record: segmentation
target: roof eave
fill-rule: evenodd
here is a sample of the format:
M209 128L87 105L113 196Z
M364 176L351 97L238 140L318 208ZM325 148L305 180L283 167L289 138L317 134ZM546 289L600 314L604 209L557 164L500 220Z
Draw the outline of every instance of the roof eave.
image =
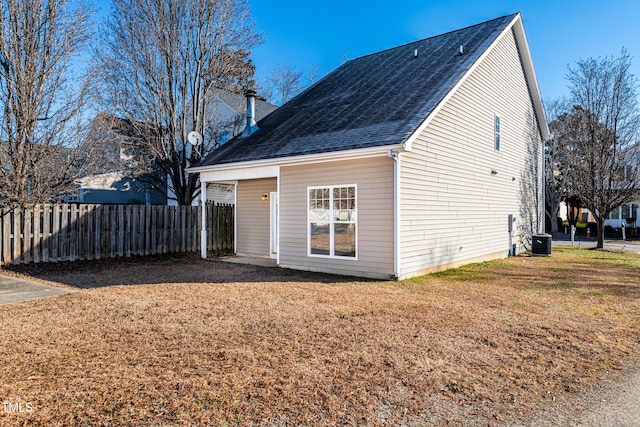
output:
M226 163L215 165L209 165L193 167L187 169L187 173L199 173L248 168L267 166L284 166L317 163L331 161L358 159L383 155L386 156L389 150L403 150L403 144L391 144L387 145L365 148L312 154L256 160L241 162Z
M520 13L518 13L512 24L516 38L519 46L523 64L524 71L526 76L535 110L538 123L543 140L549 139L550 133L538 82L532 58Z

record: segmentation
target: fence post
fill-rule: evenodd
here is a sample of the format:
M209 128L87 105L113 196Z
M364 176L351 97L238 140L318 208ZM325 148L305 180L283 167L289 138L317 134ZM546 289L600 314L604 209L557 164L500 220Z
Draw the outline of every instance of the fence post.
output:
M169 206L169 218L170 223L169 238L169 252L177 252L177 223L176 206Z
M69 260L74 262L77 258L78 248L78 214L78 208L76 204L69 205Z
M13 236L11 231L12 219L10 210L3 209L1 213L2 213L3 246L2 261L5 266L9 265L12 261L12 247L11 245Z
M100 259L102 254L102 206L96 205L94 209L94 247L94 259Z
M117 215L118 219L117 220L118 224L117 229L118 236L117 237L117 255L121 258L124 254L124 237L125 231L124 210L123 205L117 205Z
M41 248L40 241L41 237L40 228L40 217L41 209L39 205L34 205L32 215L33 220L32 225L32 258L34 263L40 263L40 254Z
M85 259L91 260L94 258L95 250L95 205L87 205L86 216L86 222L87 226L85 231L87 236L85 250L86 250Z
M134 255L135 251L134 247L136 238L135 233L135 205L130 205L126 207L126 212L125 219L127 222L127 233L125 236L125 256L130 257Z
M32 251L32 218L33 212L29 209L24 209L23 220L23 229L24 249L23 258L25 263L30 263L32 258L31 259Z

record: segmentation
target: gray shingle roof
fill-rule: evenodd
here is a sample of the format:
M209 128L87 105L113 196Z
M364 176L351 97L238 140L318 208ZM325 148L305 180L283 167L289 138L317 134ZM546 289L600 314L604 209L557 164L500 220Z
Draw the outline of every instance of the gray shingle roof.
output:
M204 159L199 166L232 163L391 145L403 143L419 126L517 15L513 14L348 61L308 89L257 123L260 129L248 137L233 139ZM464 54L459 53L460 45L464 46Z

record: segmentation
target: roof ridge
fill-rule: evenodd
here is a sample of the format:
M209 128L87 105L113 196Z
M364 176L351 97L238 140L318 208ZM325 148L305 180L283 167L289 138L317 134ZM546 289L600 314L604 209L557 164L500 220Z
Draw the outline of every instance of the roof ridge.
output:
M384 53L393 50L397 49L404 48L410 45L445 36L455 33L468 30L469 29L483 25L485 25L491 22L501 20L508 17L513 17L517 16L521 12L514 12L514 13L505 15L485 21L479 23L456 29L443 33L441 33L424 38L416 40L392 47L367 54L351 59L345 62L350 62L356 60Z

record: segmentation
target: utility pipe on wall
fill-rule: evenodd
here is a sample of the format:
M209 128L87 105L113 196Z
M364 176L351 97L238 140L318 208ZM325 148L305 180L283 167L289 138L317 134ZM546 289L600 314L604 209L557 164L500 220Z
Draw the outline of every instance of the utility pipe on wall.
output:
M399 170L400 152L395 152L392 150L388 150L388 157L394 160L394 275L398 280L400 277L400 248L399 233L400 219L399 202L400 180Z

